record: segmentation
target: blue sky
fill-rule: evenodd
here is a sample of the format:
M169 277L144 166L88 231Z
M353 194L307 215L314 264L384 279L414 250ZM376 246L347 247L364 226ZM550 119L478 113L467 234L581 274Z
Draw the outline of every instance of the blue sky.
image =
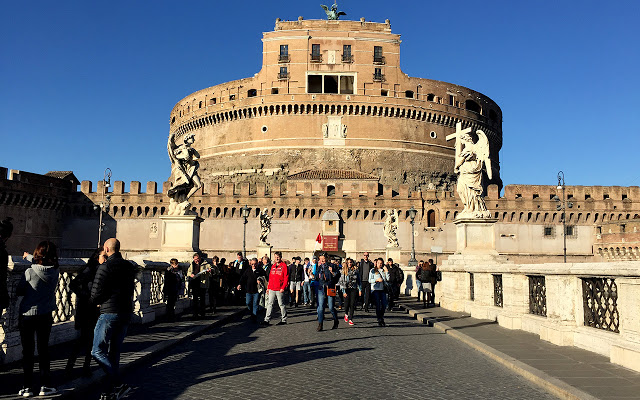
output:
M165 181L171 169L166 153L170 109L185 95L213 85L254 75L261 66L261 33L273 29L275 19L324 19L319 0L265 2L169 1L3 1L0 23L0 166L39 173L51 170L73 170L80 180L100 180L106 167L111 167L115 180ZM338 3L349 15L344 19L391 20L393 32L402 34L401 67L406 74L464 85L490 96L503 110L503 146L500 156L504 184L555 184L557 170L565 171L567 185L640 185L640 73L640 23L640 1L444 1L411 1L345 0Z

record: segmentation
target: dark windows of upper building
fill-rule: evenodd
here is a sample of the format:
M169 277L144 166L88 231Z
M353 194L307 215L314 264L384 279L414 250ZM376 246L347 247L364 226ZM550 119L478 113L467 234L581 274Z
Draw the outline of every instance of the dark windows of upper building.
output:
M381 96L388 96L388 90L386 89L381 89Z
M289 61L288 45L280 45L279 62L289 62L290 60Z
M490 120L495 121L496 121L498 117L497 118L497 114L494 110L490 110L489 112L489 116Z
M229 96L229 100L234 100L236 99L236 95L234 94L230 94Z
M343 63L349 63L353 62L353 60L351 50L351 45L343 45L343 49L342 60Z
M278 75L278 79L281 80L285 80L289 78L288 68L286 67L280 67L280 71Z
M328 185L327 188L327 196L335 196L336 192L335 187L334 185ZM330 222L332 222L331 220Z
M408 90L406 91L405 92L405 97L410 98L414 98L414 91Z
M436 217L435 212L434 210L429 210L427 213L427 226L430 227L434 227L436 226L435 215Z
M554 237L554 227L552 226L545 226L544 229L544 237Z
M255 89L249 89L247 92L247 97L253 97L257 96L257 90Z
M466 109L477 113L481 113L481 108L475 101L471 100L466 100L465 103L465 107Z
M373 60L374 64L384 64L385 62L385 58L383 55L383 51L382 46L374 46L374 58Z
M209 99L209 105L215 105L217 101L216 98L213 98Z
M628 197L626 194L622 194L622 200L626 200Z
M324 75L324 87L323 92L326 93L338 93L338 76L336 75Z
M565 235L568 237L577 237L577 230L575 226L571 225L567 225L565 228Z
M272 88L271 90L271 94L277 94L279 93L279 89L277 88Z
M203 102L201 101L199 101L199 108L202 108Z
M321 62L322 60L320 49L320 44L312 44L311 60L309 61L314 62Z
M355 90L355 75L329 74L309 74L307 77L307 93L344 94L354 94Z
M454 105L455 99L453 95L449 95L448 98L449 96L449 105L452 106Z
M427 97L427 101L429 101L433 102L435 98L435 94L431 93L428 93L426 99Z
M385 79L381 68L375 68L374 71L373 80L377 82L383 82Z
M175 118L176 120L175 116L173 116L171 122L171 124L175 123Z

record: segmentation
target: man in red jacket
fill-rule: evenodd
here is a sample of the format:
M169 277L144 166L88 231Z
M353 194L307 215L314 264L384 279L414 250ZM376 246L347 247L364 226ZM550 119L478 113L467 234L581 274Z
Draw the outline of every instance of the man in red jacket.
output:
M276 325L285 325L286 323L287 313L284 292L288 285L289 278L287 266L282 260L282 255L279 251L274 254L274 263L270 270L267 292L266 313L265 320L260 324L266 326L270 325L269 320L270 322L274 301L277 299L281 312L281 321Z

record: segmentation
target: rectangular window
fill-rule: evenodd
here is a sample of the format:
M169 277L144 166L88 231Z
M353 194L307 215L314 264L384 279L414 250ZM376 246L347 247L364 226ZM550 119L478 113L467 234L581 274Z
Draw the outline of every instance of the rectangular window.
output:
M318 44L312 44L311 62L321 62L322 59L321 58L320 45Z
M381 96L388 96L388 90L384 89L381 89Z
M278 77L280 79L288 79L288 71L287 67L280 67L280 71Z
M309 75L308 78L308 93L322 93L322 76L320 75Z
M288 45L280 45L279 60L279 62L289 62Z
M378 81L380 82L384 80L384 79L381 68L375 68L374 71L373 81Z
M343 51L342 58L342 62L348 63L352 62L351 45L343 45Z
M324 75L324 93L338 93L338 76L332 75Z
M354 76L340 76L340 94L353 94L354 92Z
M555 237L554 236L554 230L553 226L545 226L544 229L544 237L549 238Z
M382 46L374 46L374 64L384 64L385 61L384 58L382 50Z
M453 95L449 95L449 105L453 106L454 104L454 97Z

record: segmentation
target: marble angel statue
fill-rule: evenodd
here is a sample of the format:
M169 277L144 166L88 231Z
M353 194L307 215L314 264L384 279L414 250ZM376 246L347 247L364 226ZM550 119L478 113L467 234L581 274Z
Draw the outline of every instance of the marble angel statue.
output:
M169 137L167 148L172 165L172 178L171 187L167 193L170 198L169 215L184 215L190 212L191 203L188 200L202 185L198 172L199 164L198 160L200 156L196 149L192 147L196 137L192 134L188 135L183 139L183 143L179 145L175 145L175 135L173 132Z
M487 209L483 196L483 171L486 171L488 178L492 179L492 174L491 161L489 157L489 142L484 132L477 129L476 134L478 138L475 144L471 135L467 133L463 133L457 136L456 141L455 172L459 174L457 184L457 192L463 204L464 208L457 218L491 218L491 214Z
M398 224L398 215L397 210L393 209L388 210L384 226L384 235L388 242L387 247L399 247L397 236Z
M259 214L261 233L260 234L260 244L267 245L271 245L266 241L268 235L271 231L271 221L272 217L268 213L268 209L264 208L260 215Z

